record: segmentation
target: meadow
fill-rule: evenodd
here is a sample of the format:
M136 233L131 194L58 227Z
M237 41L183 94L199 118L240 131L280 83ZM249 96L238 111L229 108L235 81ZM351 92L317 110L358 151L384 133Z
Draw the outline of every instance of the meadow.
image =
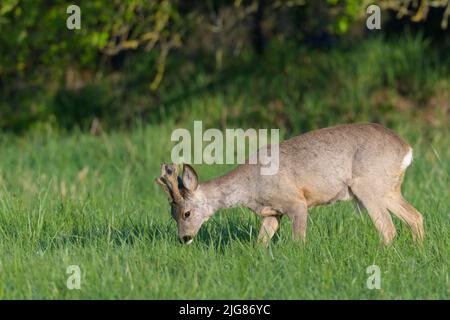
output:
M20 135L2 133L0 139L0 299L448 299L448 268L450 200L449 194L450 140L447 118L440 108L414 105L415 101L428 101L440 93L431 89L449 86L449 64L437 64L430 55L423 64L423 40L385 44L375 41L349 51L328 53L326 58L319 52L297 52L268 56L279 58L245 68L235 75L232 68L215 84L200 73L192 82L194 94L179 96L187 87L174 87L158 122L135 124L132 130L109 130L96 135L77 129L66 131L48 124L40 124L27 133ZM208 126L256 128L280 127L284 138L323 126L346 122L378 121L394 129L414 147L414 161L407 171L403 188L404 195L424 216L426 237L422 245L413 241L409 228L394 217L398 235L391 246L384 247L366 212L358 212L350 202L310 209L306 245L292 241L289 219L283 219L281 228L267 249L255 242L260 224L259 218L246 209L238 208L220 211L204 225L192 245L186 246L179 243L165 194L153 180L158 176L160 162L170 162L170 134L176 127L191 126L193 119L203 119ZM195 166L202 181L225 173L231 166L202 166ZM81 288L72 290L67 289L67 267L75 264L81 269ZM374 264L380 267L382 289L367 289L367 268ZM399 95L398 83L404 84L409 95Z

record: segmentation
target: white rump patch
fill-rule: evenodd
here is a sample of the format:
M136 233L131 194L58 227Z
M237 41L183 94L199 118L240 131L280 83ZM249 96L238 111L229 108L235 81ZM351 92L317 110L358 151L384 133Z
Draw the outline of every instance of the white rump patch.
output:
M413 159L412 149L410 148L409 150L403 159L401 166L401 169L404 170L410 165Z

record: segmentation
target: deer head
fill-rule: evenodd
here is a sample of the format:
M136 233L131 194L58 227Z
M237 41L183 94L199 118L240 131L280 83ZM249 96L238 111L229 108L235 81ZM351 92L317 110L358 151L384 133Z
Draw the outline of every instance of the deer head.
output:
M182 177L178 176L176 165L170 165L163 163L161 166L161 176L155 181L160 184L169 197L168 199L171 206L171 214L178 226L178 235L181 242L187 244L192 243L194 237L197 233L201 226L214 212L213 208L208 204L206 196L199 187L198 177L194 169L189 164L183 164L183 172Z

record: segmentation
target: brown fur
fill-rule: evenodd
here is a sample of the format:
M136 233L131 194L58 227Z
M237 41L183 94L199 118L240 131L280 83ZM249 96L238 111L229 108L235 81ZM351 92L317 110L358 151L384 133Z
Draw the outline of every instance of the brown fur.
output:
M355 198L365 206L375 226L386 244L390 243L396 233L389 210L409 225L415 236L422 239L424 235L422 215L402 197L400 190L405 170L401 168L403 160L411 148L407 143L392 131L377 124L367 123L336 126L309 132L280 143L279 170L277 174L270 176L260 175L259 164L243 164L221 177L202 183L195 181L196 189L189 192L191 196L177 205L177 209L182 213L188 210L191 214L190 219L177 219L180 239L191 238L195 235L203 222L219 209L240 206L248 207L262 217L263 223L260 233L260 239L266 244L279 227L279 219L284 214L292 220L294 237L305 240L308 209L312 207ZM194 168L184 166L189 173L187 178L183 177L183 184L193 183L188 179L197 179Z

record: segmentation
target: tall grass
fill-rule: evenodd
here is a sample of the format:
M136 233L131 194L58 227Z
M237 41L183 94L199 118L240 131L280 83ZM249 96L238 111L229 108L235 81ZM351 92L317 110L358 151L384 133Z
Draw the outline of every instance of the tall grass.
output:
M130 134L111 134L95 137L80 133L62 136L52 133L9 139L1 142L0 175L0 296L4 298L288 298L447 298L449 208L448 191L450 164L449 135L438 135L430 142L421 138L413 143L415 148L415 161L408 170L404 187L405 197L425 215L426 237L423 247L415 244L407 227L396 220L399 236L389 248L380 244L378 235L366 213L357 214L350 202L312 209L310 213L307 244L303 246L292 241L288 219L283 220L281 229L268 250L259 247L255 240L259 226L259 219L247 210L237 208L220 212L204 226L193 245L185 247L178 243L175 223L171 220L165 195L152 180L158 174L160 161L168 160L170 127L162 125L157 127L143 127ZM369 290L366 286L366 268L373 264L379 265L382 273L382 290ZM82 271L81 290L68 290L66 268L70 265L79 265ZM229 168L203 166L198 168L202 179L210 178L224 172ZM414 129L406 126L403 130L407 137L414 137Z
M126 298L185 298L189 299L220 298L278 299L348 298L365 299L448 298L448 268L450 200L448 196L450 164L448 121L442 105L427 106L432 96L438 94L438 83L448 84L448 64L435 65L435 59L423 55L424 41L415 39L388 44L376 39L362 46L326 53L295 48L269 55L258 64L246 62L224 70L217 83L206 74L198 74L187 87L174 87L161 102L166 104L159 124L137 124L133 130L105 133L95 136L77 131L66 133L43 124L24 136L0 135L0 298L68 298ZM414 162L407 171L403 190L406 198L424 215L426 236L423 245L416 245L406 225L395 220L398 236L390 247L381 246L377 233L366 213L358 213L349 202L310 210L306 245L292 241L289 219L283 219L281 228L267 249L258 246L255 240L261 222L253 213L241 208L223 210L203 226L192 246L183 246L178 242L175 223L171 219L165 195L153 181L159 172L159 163L170 160L170 133L178 126L192 127L192 120L203 120L206 126L231 127L238 126L279 127L286 137L314 128L337 123L364 120L379 121L395 129L414 146ZM82 273L80 290L69 290L66 285L68 265L78 265ZM368 267L374 263L381 269L381 290L369 290L366 285ZM231 166L197 166L201 180L212 178L228 170ZM434 115L432 125L420 118ZM376 99L376 92L382 92L382 99ZM403 110L398 102L407 103Z

